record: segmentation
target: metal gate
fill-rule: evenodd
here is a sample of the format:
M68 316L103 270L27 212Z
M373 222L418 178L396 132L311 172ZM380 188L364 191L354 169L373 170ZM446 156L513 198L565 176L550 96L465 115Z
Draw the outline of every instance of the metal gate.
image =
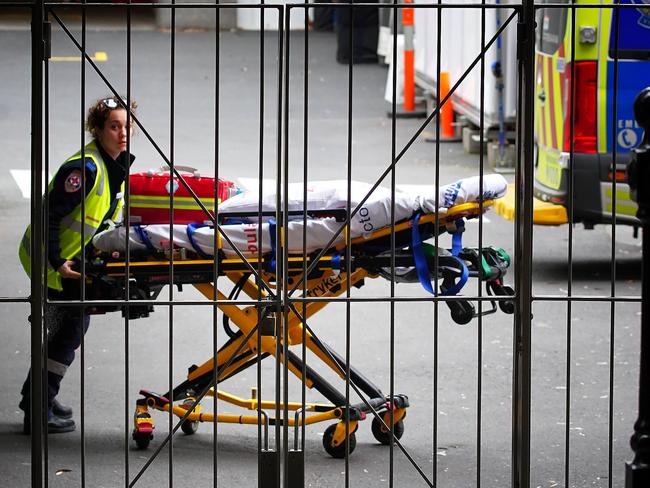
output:
M153 263L131 253L132 238L122 236L126 250L113 262L81 253L80 273L94 283L109 276L110 300L84 287L79 300L52 301L40 273L33 273L28 295L3 294L2 305L30 303L32 432L29 469L15 452L11 478L25 482L30 468L32 486L136 486L192 484L203 486L244 481L261 487L346 486L621 486L636 407L640 252L617 238L617 178L612 178L612 222L609 236L591 249L591 237L570 225L552 229L533 227L533 190L535 174L536 14L539 9L567 9L573 33L577 9L626 10L636 6L559 4L334 4L349 50L348 63L325 72L317 60L325 54L318 33L310 32L307 11L322 4L126 4L18 2L0 4L0 16L10 9L31 12L31 270L47 270L48 225L48 190L38 175L54 173L60 152L52 128L73 102L78 111L81 156L85 157L84 121L92 96L87 86L131 105L137 85L145 100L165 107L167 128L158 121L161 111L128 112L126 124L135 126L147 156L164 164L169 184L186 189L191 196L181 202L171 190L166 206L170 223L183 204L200 209L213 233L212 249L231 249L217 258L194 247L193 260L173 246L179 237L171 227L164 260ZM452 209L402 221L395 200L404 182L431 185L439 209L441 183L469 170L445 166L448 145L423 143L423 135L472 70L481 72L479 150L474 171L482 194L486 175L484 111L488 53L507 29L516 29L517 95L514 186L517 216L511 225L487 212L492 202L482 198L455 214ZM481 33L474 57L446 96L438 93L429 115L421 121L399 120L395 95L384 125L371 105L357 106L376 73L352 62L364 13L390 9L395 23L404 7L437 11L437 80L446 54L440 38L445 10L464 9L480 17ZM110 308L124 313L121 322L114 313L97 320L121 340L104 333L119 360L101 362L86 353L89 336L81 341L78 379L65 383L78 388L77 419L81 437L46 436L48 313L52 305L89 311ZM202 143L210 148L203 164L218 178L239 170L252 181L257 204L247 215L219 213L219 194L199 198L182 166ZM202 32L202 42L176 28L177 18L189 10L220 25L225 11L252 11L262 31L250 34ZM105 65L88 40L88 14L120 23L123 66ZM307 208L309 181L346 180L347 205L337 210ZM380 186L389 194L387 233L368 227L361 236L352 235L353 222L366 222L367 204ZM133 35L133 16L144 11L169 11L169 28ZM67 88L52 58L63 45L77 57L79 80ZM223 219L253 217L265 222L248 233L248 248L238 248ZM336 222L326 242L310 252L306 229L311 218ZM414 228L431 240L424 279L414 256L423 246ZM486 11L498 9L503 20L494 35L486 35ZM257 53L242 67L230 47L244 43ZM353 180L367 181L366 192L352 204ZM126 178L125 225L129 229L132 194ZM210 60L209 70L186 61L199 53ZM241 380L229 394L216 386L232 377ZM236 90L255 72L255 93ZM158 53L168 55L168 68L154 66ZM444 294L451 289L470 278L462 294ZM392 37L392 66L397 66L397 37ZM209 89L199 104L187 94ZM397 93L397 73L392 70L392 94ZM569 196L576 184L569 165ZM161 282L177 284L159 295ZM429 280L432 294L422 290L419 283ZM182 296L192 284L200 295ZM245 161L223 164L224 155ZM573 221L572 195L566 206ZM90 355L102 354L93 341ZM131 319L143 317L146 330Z

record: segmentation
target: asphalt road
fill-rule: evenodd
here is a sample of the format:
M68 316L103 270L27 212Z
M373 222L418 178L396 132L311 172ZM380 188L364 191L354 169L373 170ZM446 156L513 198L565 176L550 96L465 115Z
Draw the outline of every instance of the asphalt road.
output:
M436 317L431 303L397 303L393 309L386 303L353 303L349 313L351 362L388 393L391 379L391 350L394 354L394 392L407 394L411 402L402 443L423 474L439 486L459 487L476 486L479 473L482 487L508 486L511 478L513 319L500 312L461 327L452 322L444 304ZM569 487L623 486L624 461L631 458L628 442L636 415L639 308L638 303L535 301L533 324L531 476L533 487L565 486L565 464L568 460ZM259 37L256 33L224 32L219 35L220 69L215 76L215 32L177 32L174 77L170 75L170 33L143 26L132 33L131 93L140 105L138 116L143 126L132 140L136 171L162 166L163 159L147 136L178 164L190 164L206 174L215 172L215 150L219 151L218 173L228 178L257 178L260 171L260 74ZM167 307L160 307L148 318L126 323L116 314L94 317L83 348L63 384L61 399L74 406L80 425L83 393L84 450L79 432L49 438L47 474L50 487L90 486L121 487L138 472L169 430L168 416L155 411L156 435L148 451L136 451L129 437L134 402L140 388L163 391L184 378L187 366L210 358L213 344L211 307L175 306L172 328ZM29 202L19 187L21 171L29 170L30 47L28 34L16 21L0 29L0 64L3 74L0 90L0 255L3 271L1 297L26 297L29 284L17 260L18 242L29 219ZM599 295L639 296L640 248L627 228L616 228L616 240L605 229L587 230L566 227L534 229L534 293L543 296ZM219 485L255 486L257 477L257 432L254 427L222 424L218 429L216 456L211 425L201 425L196 436L174 435L173 450L165 448L135 486L167 486L170 475L174 486L211 486L215 468ZM332 33L314 33L309 45L309 141L307 179L345 179L348 165L348 68L334 62L335 38ZM0 472L3 487L27 486L30 478L29 438L20 434L22 416L16 405L30 359L27 305L1 303ZM404 454L376 444L366 421L357 432L357 448L348 463L330 458L320 445L326 422L307 427L305 477L308 487L344 486L348 475L351 486L390 486L428 486ZM375 181L391 161L391 126L383 96L386 69L377 65L355 65L351 154L353 179ZM80 63L61 59L49 62L49 156L52 169L78 148L81 140ZM276 178L278 117L278 37L267 34L264 64L263 178ZM303 180L303 36L292 33L289 143L290 181ZM85 36L88 52L105 51L108 60L96 63L119 92L126 93L126 32L97 24ZM397 184L435 184L436 145L417 138L394 172ZM464 244L477 245L480 231L483 244L503 247L514 257L514 225L489 211L481 223L469 223ZM332 303L310 323L321 338L341 353L346 350L346 306ZM478 157L464 154L459 144L440 145L440 183L479 173ZM223 388L246 397L257 380L252 369L225 383ZM85 103L109 93L88 64L85 73ZM57 57L79 56L61 29L54 28L52 54ZM352 295L385 298L390 292L389 282L376 278ZM419 126L418 120L398 120L396 145L398 153ZM263 398L273 398L273 366L268 358L263 378ZM419 284L399 284L395 289L399 296L426 296ZM612 419L612 486L609 479L609 415ZM215 85L219 90L218 130L215 126ZM197 296L188 289L176 298L188 299ZM293 381L291 395L299 399L300 387ZM615 280L612 286L612 255L616 258ZM395 331L394 349L390 347L391 322ZM219 328L216 343L223 343L225 335ZM474 282L466 294L477 294ZM570 386L570 409L565 405ZM220 412L231 409L220 402Z

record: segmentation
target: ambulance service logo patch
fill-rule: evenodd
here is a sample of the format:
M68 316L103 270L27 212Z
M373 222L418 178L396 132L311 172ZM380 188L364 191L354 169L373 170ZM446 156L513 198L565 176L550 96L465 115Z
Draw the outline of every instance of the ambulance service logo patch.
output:
M66 192L71 193L78 191L81 187L82 183L81 178L81 174L80 170L73 170L69 175L65 181L64 186Z
M641 15L638 21L639 25L645 28L650 29L650 0L633 0L634 3L641 5L644 5L637 8Z

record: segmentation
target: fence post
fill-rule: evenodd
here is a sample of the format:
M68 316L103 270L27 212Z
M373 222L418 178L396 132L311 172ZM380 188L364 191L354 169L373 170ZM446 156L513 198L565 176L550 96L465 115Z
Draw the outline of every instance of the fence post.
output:
M633 151L631 161L628 167L628 180L632 197L638 204L637 216L641 222L642 232L642 282L640 375L639 390L639 410L630 444L635 454L632 462L626 464L626 488L640 488L650 486L650 307L650 187L649 183L650 175L650 86L639 92L634 104L635 119L644 130L644 136L641 145Z
M31 488L43 487L43 443L44 439L43 424L43 313L43 214L42 210L43 180L43 63L45 54L44 35L44 7L43 0L35 0L32 9L32 62L31 125L32 129L31 140L31 157L32 183L30 209L31 233L30 239L31 279L30 301L31 307L31 393Z
M517 304L515 315L513 380L512 483L513 488L528 488L530 484L530 422L531 400L531 332L532 310L532 198L534 169L533 159L534 131L534 95L535 17L534 0L524 0L520 12L517 28L517 41L519 104L517 125L518 165L516 177L517 201L517 213L515 235L516 284Z

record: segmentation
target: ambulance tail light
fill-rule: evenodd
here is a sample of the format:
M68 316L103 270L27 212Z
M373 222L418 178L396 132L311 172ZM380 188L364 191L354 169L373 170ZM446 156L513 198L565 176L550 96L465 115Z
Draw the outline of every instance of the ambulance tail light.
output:
M573 140L574 138L573 150L577 153L597 153L597 61L578 61L573 63L573 74L575 78L575 100L573 105L574 119ZM571 101L572 73L571 63L567 63L566 68L567 77L566 94L567 92L566 117L564 123L564 133L563 150L567 152L571 151L571 125L572 115L571 111L572 105Z

